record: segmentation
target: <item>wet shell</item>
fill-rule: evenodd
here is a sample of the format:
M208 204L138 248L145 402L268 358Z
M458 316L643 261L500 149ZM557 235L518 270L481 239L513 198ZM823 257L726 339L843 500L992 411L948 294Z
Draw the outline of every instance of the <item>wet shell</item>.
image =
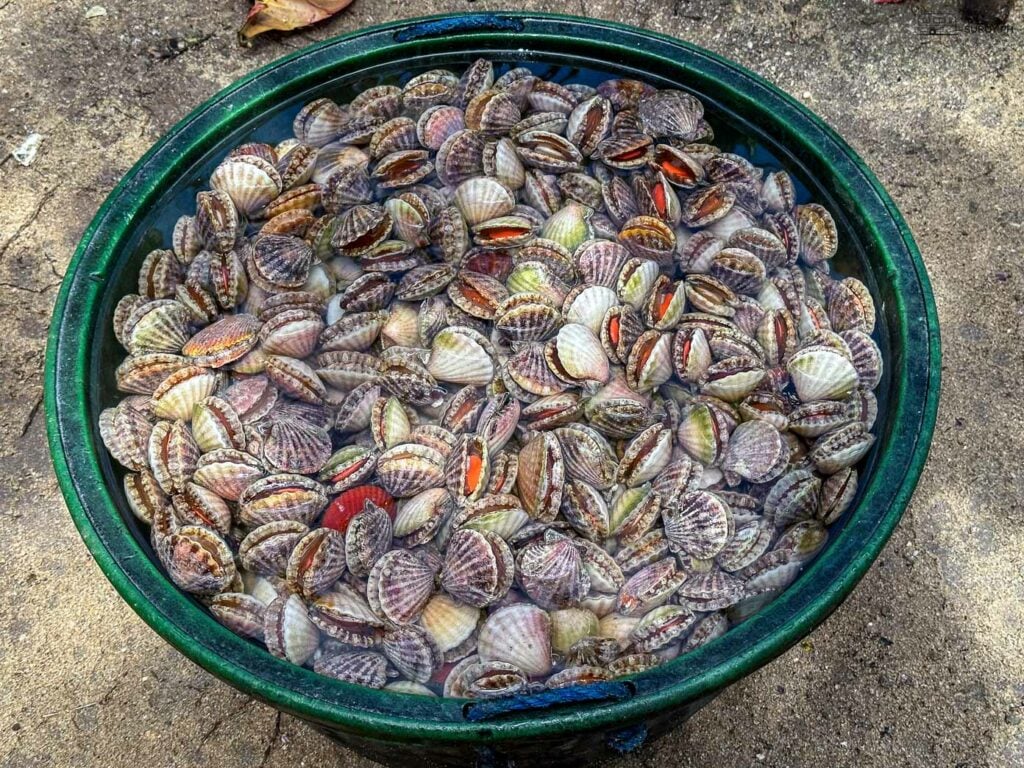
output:
M480 497L486 491L490 468L490 451L485 438L481 434L461 436L446 461L445 470L446 485L456 499L472 501Z
M564 481L565 469L561 447L557 438L552 433L540 433L528 442L519 452L519 472L517 478L517 487L525 510L532 518L545 522L551 521L557 515L561 500Z
M257 237L253 242L248 255L248 275L260 287L270 292L286 289L300 288L308 279L313 260L312 248L300 239L284 235L268 234Z
M671 349L673 340L671 333L662 333L655 329L642 333L635 343L626 362L626 378L628 385L638 392L645 392L658 387L672 376L672 362Z
M691 94L676 90L662 90L639 100L637 106L638 116L645 129L656 137L664 137L692 141L699 138L701 134L701 120L703 116L703 106L699 100Z
M447 653L461 646L474 635L482 614L479 608L461 603L444 593L437 593L426 603L419 617L419 623L430 635L434 642L442 653Z
M619 612L628 617L638 617L666 602L686 578L685 573L677 570L674 558L666 558L638 571L629 578L619 591L617 607Z
M348 493L356 497L353 501L353 509L361 496L365 499L354 515L342 525L340 521L329 521L325 515L324 525L340 530L344 529L345 537L346 560L349 571L355 576L366 576L383 555L389 550L393 541L393 530L392 519L386 510L369 498L369 494L360 494L355 490ZM334 523L328 526L328 522Z
M153 391L152 400L153 415L161 418L188 421L192 419L195 406L216 391L221 381L220 375L206 368L195 366L191 366L181 369L170 375Z
M189 337L190 312L182 305L172 300L156 300L149 302L141 302L128 314L123 323L121 335L128 350L134 355L150 353L178 353Z
M867 432L862 422L854 422L824 435L817 440L807 456L819 471L828 475L852 466L862 459L875 441L875 436Z
M271 355L266 358L265 369L268 378L283 392L298 400L316 404L322 403L323 399L326 394L326 388L317 371L303 361L288 357L276 355Z
M367 254L390 236L392 229L393 221L390 213L380 205L356 205L341 215L339 223L331 240L331 244L341 256L357 257Z
M402 675L414 682L427 683L444 661L442 654L429 633L421 627L412 625L404 626L385 632L382 643L382 650L388 659Z
M196 228L205 246L213 252L222 253L230 251L234 245L239 226L238 212L231 198L226 192L214 190L197 193L196 199L196 214L195 218Z
M283 187L282 179L276 167L262 158L252 155L243 155L226 158L214 171L209 181L213 188L224 192L230 197L238 211L247 216L254 214L279 195Z
M443 330L434 337L427 366L430 373L439 381L468 385L481 386L489 384L494 375L494 363L489 352L486 340L478 333L470 328L460 327L450 327Z
M299 665L305 664L319 647L320 635L317 629L307 616L306 606L298 595L293 594L279 597L267 607L264 619L264 638L268 650L274 655Z
M465 128L465 120L463 111L457 107L445 104L438 104L427 109L422 112L416 124L416 132L420 143L426 148L437 151L449 137Z
M397 549L385 553L375 562L368 575L367 597L370 607L383 618L395 624L408 624L416 620L434 591L434 570L409 550Z
M734 533L731 508L718 496L708 491L692 491L683 494L677 507L662 509L662 516L666 536L673 551L683 552L700 559L709 559L720 553Z
M486 221L511 214L515 206L515 197L509 189L495 179L484 177L476 177L462 182L456 190L454 200L468 225L472 227Z
M544 356L549 368L556 377L569 384L580 386L593 386L606 383L610 375L609 362L599 339L591 329L579 323L567 323L561 327L556 337L545 346Z
M697 621L697 616L686 607L674 605L665 605L654 609L645 615L634 628L630 635L633 647L636 651L644 653L656 651L679 639Z
M258 599L250 595L242 593L222 593L211 598L209 605L210 612L222 624L241 636L263 641L265 614L266 606Z
M737 577L720 570L713 570L703 573L690 575L683 583L677 592L680 605L695 611L705 612L724 609L738 602L745 594L745 584Z
M117 461L127 468L136 471L148 470L148 447L153 426L152 421L141 411L133 407L126 402L122 402L117 407L104 409L100 414L99 425L100 436L106 448Z
M197 403L193 410L192 433L198 446L203 453L223 448L245 449L245 436L242 422L235 408L228 400L215 396L211 396Z
M346 682L378 689L386 686L388 661L382 654L370 651L346 651L334 654L320 656L314 661L313 670L319 674Z
M377 464L377 475L382 485L389 493L397 498L411 497L431 488L441 487L444 483L444 474L445 458L440 452L427 446L412 444L402 444L384 451L379 458Z
M505 607L490 614L481 628L478 644L478 652L484 661L502 661L514 665L528 675L535 676L547 674L552 668L552 658L550 632L551 622L547 612L535 606L522 604Z
M322 352L339 351L367 351L377 338L388 318L388 313L380 311L360 312L345 315L321 331L319 339L320 347Z
M506 540L513 536L531 520L522 508L518 497L510 494L489 491L490 494L463 507L454 520L452 526L457 529L464 528L479 531L489 531Z
M308 617L314 626L327 635L349 645L361 648L367 648L377 644L382 634L383 622L373 612L361 595L346 585L339 583L333 591L313 599L309 604Z
M563 608L577 605L590 589L589 576L583 566L582 559L572 540L551 532L544 540L527 545L520 551L516 561L517 577L520 586L535 603L546 609Z
M542 294L518 293L503 301L497 309L494 325L512 341L543 341L558 327L561 317L559 311L549 305Z
M326 593L340 577L345 568L345 543L343 535L330 528L318 528L303 536L296 544L288 560L286 571L286 577L289 588L305 597L310 598Z
M742 423L732 433L720 467L727 472L732 472L753 483L766 483L776 479L785 469L790 459L790 448L778 430L766 421L756 420Z
M305 524L294 520L278 520L257 526L240 541L238 553L243 569L267 577L285 576L290 556L296 544L310 531Z
M183 590L198 595L213 595L228 589L235 577L236 570L232 552L225 541L211 529L199 526L184 526L169 535L161 552L163 562L172 581Z
M811 346L797 351L791 358L786 367L800 400L807 403L819 400L836 400L846 398L858 382L857 370L845 354L841 351L825 347Z
M672 455L673 436L671 430L665 428L660 424L655 424L638 434L627 446L619 463L615 480L630 487L636 487L658 476L668 464Z
M212 491L226 500L237 500L244 490L252 483L265 475L265 469L259 460L247 452L231 449L219 449L204 454L198 459L193 476L193 481Z
M190 479L200 454L200 450L188 426L181 420L173 422L163 421L157 423L151 431L148 444L149 465L160 487L168 494L182 491Z
M834 256L838 245L838 235L835 223L831 215L824 207L814 203L798 206L796 210L796 223L799 234L800 254L806 264L813 266Z
M498 534L487 530L477 530L462 528L454 533L448 543L441 578L441 587L456 599L468 605L483 608L496 602L505 596L512 584L515 573L515 561L511 549Z
M182 354L191 359L193 364L206 367L219 368L240 358L249 352L255 345L259 339L261 324L254 316L246 314L236 314L224 318L204 328L182 346Z
M258 479L252 482L237 496L239 522L248 527L254 527L281 520L293 520L309 525L326 506L327 497L322 486L314 480L298 474L280 473Z

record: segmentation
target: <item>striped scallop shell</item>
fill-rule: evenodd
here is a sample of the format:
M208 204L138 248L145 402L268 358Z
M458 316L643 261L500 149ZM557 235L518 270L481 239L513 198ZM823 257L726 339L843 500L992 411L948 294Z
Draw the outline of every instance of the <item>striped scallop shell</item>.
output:
M448 543L441 578L441 584L445 591L460 601L476 607L483 607L493 604L505 596L512 584L515 571L515 563L511 549L500 536L487 530L479 531L465 528L455 532Z
M193 410L192 433L198 446L204 453L223 448L232 448L241 450L245 448L245 436L242 422L236 410L228 400L217 396L211 396L196 404Z
M681 496L678 507L662 509L662 516L666 535L673 551L682 552L701 559L708 559L716 556L733 536L734 527L731 509L719 496L707 491L692 491Z
M285 575L291 554L294 550L296 545L309 531L308 526L296 520L279 520L260 525L252 529L241 541L238 548L238 555L243 568L247 571L263 576L276 577Z
M218 449L202 455L197 462L192 480L228 500L237 500L244 490L252 483L265 475L265 469L261 461L250 454L243 451L232 449Z
M372 651L343 651L338 653L321 655L314 661L313 670L319 674L339 680L376 689L383 688L387 681L388 661L382 654Z
M382 642L382 650L388 659L403 676L415 682L422 683L428 682L443 662L442 654L432 637L424 628L416 625L405 625L385 632Z
M306 605L298 595L281 595L267 607L264 622L264 638L268 650L274 655L299 665L305 664L313 655L319 646L321 634L307 616Z
M318 528L311 531L298 541L289 558L286 570L287 583L291 589L308 598L323 594L340 578L345 568L345 543L343 534L330 528Z
M487 340L471 328L453 326L446 328L437 334L433 340L427 366L428 371L438 381L457 384L483 386L490 383L494 376L494 362L489 351Z
M220 385L221 375L206 368L195 366L190 366L181 369L167 377L154 391L152 397L153 414L160 418L190 421L196 405L214 393Z
M219 164L211 176L210 185L215 189L225 192L231 199L237 209L246 216L251 216L263 208L281 193L283 185L281 177L276 167L270 162L254 155L230 156Z
M236 314L227 316L205 327L186 342L182 348L182 354L191 359L194 365L220 368L246 355L259 342L261 324L254 316L247 314Z
M378 559L368 574L367 597L370 606L376 613L394 624L409 624L416 620L434 591L434 571L410 550L396 549L386 553Z

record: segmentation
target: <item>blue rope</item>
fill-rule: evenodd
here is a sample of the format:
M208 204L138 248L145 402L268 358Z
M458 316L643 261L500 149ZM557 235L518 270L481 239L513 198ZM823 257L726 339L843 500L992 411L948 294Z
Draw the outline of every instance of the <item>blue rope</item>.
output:
M476 16L455 16L423 22L398 31L393 38L398 42L406 42L423 38L439 36L447 34L477 31L509 31L518 32L523 30L525 24L521 19L505 17L493 14L487 14Z
M468 721L477 722L516 712L541 709L584 702L617 701L629 698L633 695L632 688L622 683L609 682L575 686L527 695L518 695L487 701L476 702L467 706L465 716Z
M646 739L648 731L645 724L641 723L608 734L606 738L606 743L608 747L621 755L625 755L634 751L640 747Z

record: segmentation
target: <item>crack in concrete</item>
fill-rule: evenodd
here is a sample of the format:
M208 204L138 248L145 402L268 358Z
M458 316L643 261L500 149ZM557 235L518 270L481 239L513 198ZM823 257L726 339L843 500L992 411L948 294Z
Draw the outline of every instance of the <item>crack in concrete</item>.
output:
M212 725L200 738L198 749L201 750L206 743L217 731L223 724L237 716L246 708L255 701L251 698L247 698L240 706L228 713L216 719Z
M58 183L44 192L32 213L29 215L28 219L19 226L14 233L0 248L0 261L2 261L8 249L35 221L38 217L47 203L51 200L57 189L62 185Z
M265 768L271 754L279 739L281 730L282 713L277 710L274 730L270 741L265 749L264 753L258 768Z
M37 396L31 408L27 417L23 423L19 435L19 439L24 437L27 434L40 410L43 400L43 394L41 391Z

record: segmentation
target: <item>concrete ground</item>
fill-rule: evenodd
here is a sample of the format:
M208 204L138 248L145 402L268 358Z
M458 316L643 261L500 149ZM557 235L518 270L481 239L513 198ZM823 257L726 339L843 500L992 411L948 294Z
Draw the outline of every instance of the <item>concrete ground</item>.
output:
M884 5L855 1L596 0L550 1L507 5L611 18L682 37L739 61L810 105L852 143L888 187L913 228L932 277L945 337L944 392L932 455L913 502L887 549L850 599L824 626L782 658L730 689L675 734L615 766L887 766L1023 766L1024 762L1024 479L1021 419L1024 199L1024 35L1013 25L995 32L969 28L958 20L953 0ZM121 601L94 564L69 520L49 466L40 407L45 333L59 280L88 221L117 180L156 139L197 104L248 71L308 42L401 16L499 7L491 2L363 0L318 29L239 49L234 32L249 3L100 0L103 16L86 1L0 0L0 410L0 767L11 768L62 766L369 766L367 762L296 721L248 699L181 658ZM32 131L45 136L33 165L24 168L7 155Z

